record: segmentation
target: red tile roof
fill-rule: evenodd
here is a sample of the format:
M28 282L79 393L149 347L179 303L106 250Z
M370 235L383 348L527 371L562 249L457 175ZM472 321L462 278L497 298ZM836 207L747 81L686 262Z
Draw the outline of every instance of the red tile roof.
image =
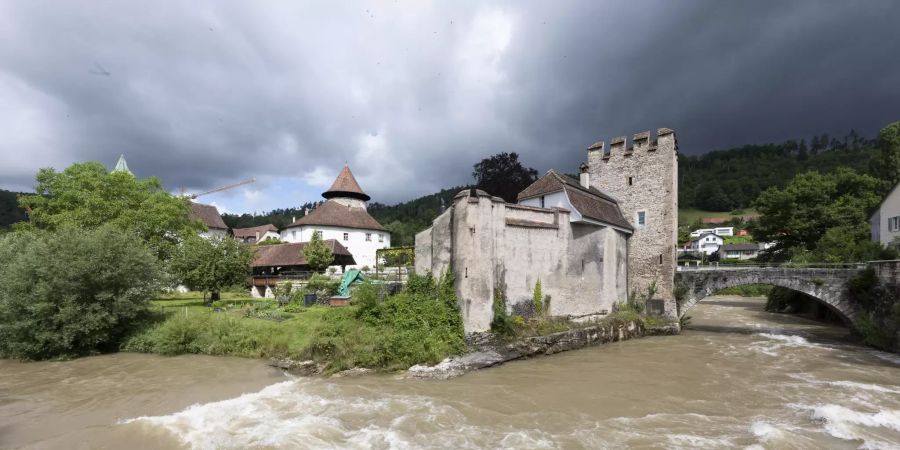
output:
M271 224L268 224L259 226L247 228L236 228L232 230L234 237L239 238L256 238L256 233L259 233L260 237L269 231L278 233L278 228Z
M250 264L253 267L296 266L307 265L303 249L308 243L284 243L286 244L266 245L257 247L255 252L254 261ZM330 247L335 258L334 265L354 265L356 264L350 252L340 243L332 239L322 241Z
M346 206L334 200L329 200L314 209L308 214L289 225L287 228L304 225L311 225L330 226L359 229L384 231L386 229L369 215L366 208Z
M338 197L345 197L356 198L367 202L370 198L361 188L347 165L345 165L328 191L324 192L322 196L327 199Z
M228 228L224 222L216 207L212 205L203 204L191 202L189 216L190 219L200 221L210 229L218 229L227 230Z

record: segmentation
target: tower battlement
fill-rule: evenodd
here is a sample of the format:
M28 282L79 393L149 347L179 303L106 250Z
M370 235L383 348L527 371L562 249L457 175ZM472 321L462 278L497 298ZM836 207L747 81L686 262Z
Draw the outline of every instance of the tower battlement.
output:
M650 130L633 134L630 140L625 136L613 137L608 147L604 141L598 141L587 148L588 177L592 186L616 199L624 216L634 226L634 232L628 240L629 292L646 293L649 287L655 284L657 289L655 296L666 301L666 311L674 315L674 279L676 260L678 207L677 202L677 157L678 147L675 132L668 128L658 128L654 137Z

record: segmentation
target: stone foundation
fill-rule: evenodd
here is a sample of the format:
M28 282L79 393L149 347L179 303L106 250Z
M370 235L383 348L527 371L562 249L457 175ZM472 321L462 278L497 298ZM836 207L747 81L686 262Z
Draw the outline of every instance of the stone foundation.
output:
M541 355L547 355L585 347L647 336L664 335L674 335L680 333L680 327L676 324L646 330L640 322L629 322L622 325L604 324L560 332L548 335L525 338L509 342L501 342L488 333L470 335L467 340L478 350L459 356L450 357L434 366L418 365L411 367L407 372L406 378L425 379L446 379L456 377L471 371L498 365L508 361Z

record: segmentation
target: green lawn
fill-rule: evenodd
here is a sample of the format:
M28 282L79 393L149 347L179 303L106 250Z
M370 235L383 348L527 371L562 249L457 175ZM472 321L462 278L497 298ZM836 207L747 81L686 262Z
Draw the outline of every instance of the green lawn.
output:
M734 212L716 212L704 211L692 208L679 208L679 225L690 225L703 218L707 217L724 218L728 219L733 217L748 216L753 216L758 215L755 209L748 208L737 211L740 214L734 214Z

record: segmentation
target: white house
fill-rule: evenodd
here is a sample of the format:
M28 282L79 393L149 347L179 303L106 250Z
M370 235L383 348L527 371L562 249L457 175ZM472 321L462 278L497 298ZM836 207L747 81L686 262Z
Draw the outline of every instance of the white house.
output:
M268 239L280 239L280 235L277 228L271 224L267 224L259 226L247 228L234 228L232 231L234 237L244 243L252 244L264 241Z
M704 234L711 233L715 234L722 237L734 236L734 227L720 227L716 228L700 229L690 232L690 237L697 238Z
M390 233L367 212L367 201L371 198L364 193L350 171L349 167L345 165L330 189L322 194L326 201L302 217L280 231L280 240L290 243L307 242L311 240L313 233L320 233L323 240L334 239L348 250L359 267L366 266L374 268L376 263L376 250L390 247Z
M759 243L742 243L738 244L726 244L721 247L722 254L721 256L726 259L732 259L745 260L758 257L758 254L763 244Z
M873 214L870 219L871 235L872 240L886 246L891 245L900 234L900 190L897 184L884 199L877 210Z
M690 250L694 252L702 252L708 255L715 253L724 243L723 237L713 233L705 233L698 238L692 241L690 245Z

